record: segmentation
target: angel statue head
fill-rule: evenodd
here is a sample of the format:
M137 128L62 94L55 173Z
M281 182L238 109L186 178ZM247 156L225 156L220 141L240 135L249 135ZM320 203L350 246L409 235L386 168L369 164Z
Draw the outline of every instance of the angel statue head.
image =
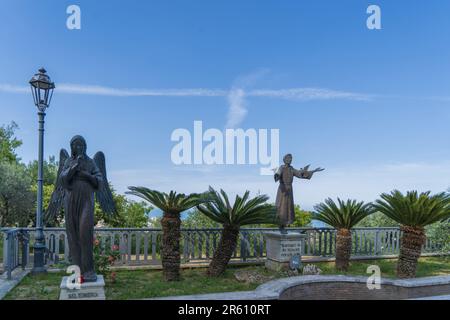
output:
M105 155L101 152L97 152L92 159L86 155L86 142L84 138L78 135L71 139L70 143L71 151L71 158L65 149L61 149L56 185L46 212L46 222L53 221L59 216L62 207L64 210L64 216L67 238L69 246L69 259L71 264L78 266L85 282L92 282L98 280L94 268L93 250L94 228L94 208L96 200L104 213L111 214L116 212L115 205L108 181L106 172Z
M80 156L81 155L85 155L87 147L85 139L80 135L77 135L73 137L70 142L71 149L71 153L72 157Z

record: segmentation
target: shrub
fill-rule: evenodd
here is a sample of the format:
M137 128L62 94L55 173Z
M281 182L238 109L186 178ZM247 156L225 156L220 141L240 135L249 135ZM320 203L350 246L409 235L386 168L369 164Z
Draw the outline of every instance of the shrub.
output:
M100 274L105 275L110 271L110 267L120 258L120 251L118 246L116 245L109 246L102 242L100 237L96 237L94 240L94 247L93 251L94 255L95 270Z

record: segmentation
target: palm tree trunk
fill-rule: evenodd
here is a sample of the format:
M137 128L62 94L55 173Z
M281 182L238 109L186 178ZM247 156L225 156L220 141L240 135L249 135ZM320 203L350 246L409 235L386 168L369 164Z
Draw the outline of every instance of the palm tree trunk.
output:
M348 229L342 229L337 230L336 243L336 255L335 266L337 270L342 271L347 271L349 266L349 262L351 254L352 244L351 231Z
M181 222L179 214L173 214L164 212L161 222L163 232L161 254L163 270L163 274L166 281L176 281L180 280L180 238L181 234L180 229Z
M236 247L239 233L239 227L234 226L230 225L224 225L219 243L214 253L213 258L208 268L207 274L210 276L216 277L224 273L229 262Z
M419 227L401 226L400 229L403 233L401 238L399 259L397 266L397 278L413 278L416 276L416 272L418 260L421 254L422 247L425 242L426 237L425 234L424 229Z

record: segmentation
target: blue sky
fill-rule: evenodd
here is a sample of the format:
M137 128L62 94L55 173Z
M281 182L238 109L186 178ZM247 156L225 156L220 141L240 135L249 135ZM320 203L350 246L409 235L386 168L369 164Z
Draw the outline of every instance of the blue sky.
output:
M450 186L450 42L450 3L442 1L231 1L44 1L2 1L0 37L0 125L15 121L21 126L18 135L24 142L18 153L25 162L37 158L37 116L26 83L39 67L45 66L57 87L46 120L46 156L57 155L74 134L82 134L88 140L88 153L92 155L99 149L106 153L110 180L119 192L124 192L129 185L142 185L166 191L199 192L211 185L236 194L248 190L270 194L273 201L277 186L270 176L259 176L259 166L174 166L169 155L175 143L170 140L171 132L178 128L192 129L194 120L201 120L205 128L223 129L231 123L237 128L280 129L280 157L288 151L294 155L293 165L298 168L308 164L327 168L310 181L297 181L294 187L295 201L307 209L327 197L347 197L371 201L381 193L397 188L403 191L411 189L441 191ZM366 25L368 4L379 4L382 14L382 30L367 30ZM71 3L81 7L81 30L68 30L66 9ZM236 99L235 92L243 92L244 96Z

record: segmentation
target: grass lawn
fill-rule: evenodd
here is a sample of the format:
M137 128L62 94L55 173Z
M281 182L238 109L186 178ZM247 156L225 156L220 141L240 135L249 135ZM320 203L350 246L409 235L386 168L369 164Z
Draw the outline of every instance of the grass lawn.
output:
M253 266L249 267L229 268L223 276L218 278L210 278L205 276L205 269L196 268L182 270L182 282L163 282L162 271L148 270L117 270L116 282L112 283L107 277L106 281L106 299L136 299L177 295L254 290L261 283L248 283L236 281L233 274L238 270L244 270L253 271L264 276L276 278L286 277L286 273L277 273L265 270L264 266ZM58 299L60 281L64 273L49 273L45 275L28 276L4 298L8 300L23 299ZM417 277L444 275L450 275L450 257L428 257L420 259L418 267ZM387 259L385 260L359 261L352 262L349 271L345 274L367 276L366 271L369 265L379 265L383 277L395 279L396 259ZM323 262L315 264L322 270L324 275L337 273L334 269L334 263Z

